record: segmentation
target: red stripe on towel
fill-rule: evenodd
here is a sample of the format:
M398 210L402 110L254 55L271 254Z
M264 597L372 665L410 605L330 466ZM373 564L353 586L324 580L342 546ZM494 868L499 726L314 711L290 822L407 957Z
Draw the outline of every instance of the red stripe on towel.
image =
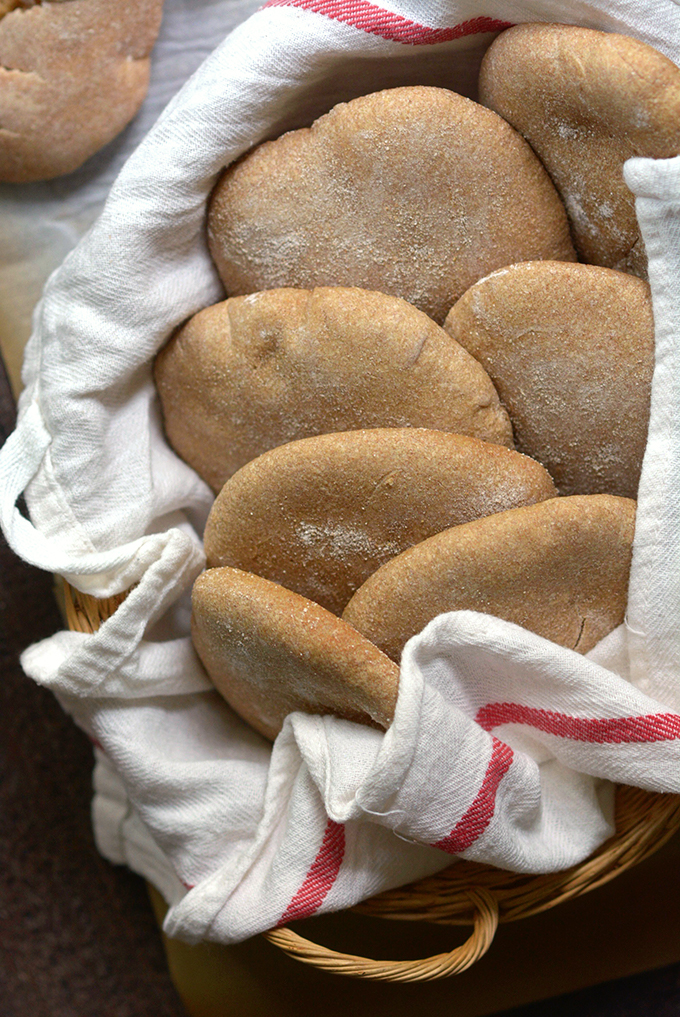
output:
M345 836L344 825L329 819L324 834L320 849L302 885L291 901L278 924L279 926L293 920L308 917L315 913L327 895L334 883L341 866L345 849Z
M387 11L365 0L269 0L263 7L294 7L306 10L349 25L370 34L376 35L386 40L411 45L429 45L451 41L471 35L499 31L512 27L512 23L484 16L475 17L455 26L437 29L424 26L395 13Z
M600 744L644 743L671 740L680 737L680 714L664 713L607 719L603 718L579 718L554 711L529 707L513 703L491 703L481 708L474 719L486 731L507 723L525 724L546 733L569 739Z
M501 781L510 767L513 759L513 749L493 736L492 754L481 786L473 802L450 833L432 846L452 854L460 854L472 845L488 826L494 814L497 790Z

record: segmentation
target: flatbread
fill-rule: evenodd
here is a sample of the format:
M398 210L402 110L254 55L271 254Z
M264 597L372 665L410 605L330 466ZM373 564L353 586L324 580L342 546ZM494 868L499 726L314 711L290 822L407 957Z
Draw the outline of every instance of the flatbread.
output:
M563 207L543 167L524 140L499 117L463 96L438 87L416 86L385 90L338 105L308 128L293 131L260 146L227 170L215 189L209 211L209 239L211 252L230 297L276 287L359 286L404 298L441 323L453 303L473 282L504 264L531 259L575 260Z
M382 567L357 591L342 616L397 663L407 639L421 631L433 617L449 611L470 610L495 615L564 646L585 654L624 620L634 530L635 502L606 495L563 497L487 517L442 532L408 550Z
M383 563L419 541L453 525L516 506L554 497L556 492L548 474L538 463L509 449L463 436L428 429L366 429L312 437L275 448L242 468L224 485L212 508L203 538L209 567L226 565L261 575L321 604L339 615L357 588Z
M584 262L626 271L646 279L646 254L635 215L634 198L623 180L623 163L632 156L669 158L680 154L680 69L655 49L631 37L569 25L549 24L522 24L506 30L494 41L485 56L480 72L480 101L501 115L527 139L547 170L565 203L576 249Z
M33 3L29 0L18 2L0 2L0 181L21 182L44 180L72 172L121 132L137 112L147 93L150 69L150 52L160 29L163 0L69 0L65 2Z
M654 326L649 286L638 278L600 267L553 262L536 262L510 266L477 283L452 307L444 328L476 358L489 373L510 416L518 449L540 461L549 471L561 494L606 493L636 498L648 427L651 385L654 362Z
M287 714L298 710L315 714L331 714L376 727L387 728L392 719L397 696L399 668L354 629L316 604L262 578L230 568L208 570L197 579L193 591L192 635L196 650L217 689L238 714L268 739L275 739Z
M493 386L481 365L427 316L402 299L360 289L336 287L311 290L279 289L227 300L196 314L171 340L156 359L155 378L161 400L166 432L171 445L217 492L236 470L272 447L312 435L363 428L416 426L461 433L512 446L512 428Z

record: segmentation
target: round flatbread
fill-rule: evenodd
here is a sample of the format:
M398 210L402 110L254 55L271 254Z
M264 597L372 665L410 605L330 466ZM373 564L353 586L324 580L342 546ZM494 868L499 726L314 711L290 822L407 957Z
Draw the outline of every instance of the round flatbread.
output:
M531 506L518 508L447 530L402 553L371 576L350 601L342 617L397 662L406 642L441 612L471 610L490 614L522 626L562 646L586 653L624 620L634 528L635 502L606 495L557 498Z
M649 287L640 279L604 268L558 262L534 262L508 267L477 283L452 307L444 328L478 360L488 372L511 418L517 449L539 460L549 471L561 494L606 493L635 498L647 439L651 384L654 362L654 327Z
M635 213L634 198L623 180L623 163L632 156L667 158L680 154L680 69L665 56L634 38L573 26L554 24L525 24L508 29L497 38L486 53L480 73L480 101L501 115L527 139L549 173L567 208L575 246L582 261L630 272L646 279L646 256Z
M356 288L337 287L311 290L281 289L230 299L198 313L171 340L156 359L155 373L168 439L177 452L217 491L240 467L276 445L318 434L364 428L417 426L466 434L511 447L512 430L493 385L478 362L423 313L401 299Z
M279 287L358 286L402 297L441 323L452 304L473 282L504 264L531 259L575 260L564 209L543 167L524 140L503 120L473 101L442 88L418 86L385 90L338 105L308 128L294 131L260 146L226 171L215 190L208 210L210 250L230 296Z
M227 565L269 578L340 615L353 593L379 566L412 545L455 524L520 505L555 497L556 491L548 474L538 463L514 451L473 438L425 429L372 429L311 437L275 448L242 468L226 483L213 505L204 534L209 567Z
M123 130L136 114L148 91L151 52L160 28L164 0L71 0L67 2L42 2L38 0L0 0L0 181L16 183L46 180L72 172Z
M362 635L321 607L276 584L230 567L208 570L197 579L193 591L192 635L195 647L214 685L236 712L267 738L275 739L287 714L298 710L316 714L331 713L349 720L387 729L392 719L398 691L399 668Z

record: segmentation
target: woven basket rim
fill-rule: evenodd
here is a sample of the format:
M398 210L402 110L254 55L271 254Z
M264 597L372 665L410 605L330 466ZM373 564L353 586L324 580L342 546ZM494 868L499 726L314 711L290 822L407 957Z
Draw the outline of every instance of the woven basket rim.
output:
M354 907L355 912L376 917L454 925L473 924L471 938L449 953L414 961L378 961L341 953L316 944L283 927L264 934L267 939L297 960L331 972L371 980L397 982L429 981L462 972L476 962L490 947L498 924L529 917L600 887L659 850L680 827L680 795L658 793L621 785L616 788L615 834L583 862L561 872L535 876L515 873L459 858L441 872L393 890L388 890ZM67 620L71 630L93 634L115 612L127 593L100 600L74 589L64 579L64 591Z

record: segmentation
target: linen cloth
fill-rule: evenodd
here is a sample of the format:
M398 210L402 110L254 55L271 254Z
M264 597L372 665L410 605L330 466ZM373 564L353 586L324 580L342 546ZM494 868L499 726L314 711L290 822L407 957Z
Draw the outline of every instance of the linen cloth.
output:
M648 253L656 332L656 358L648 445L641 480L627 621L584 658L505 622L468 611L441 615L404 650L395 720L386 734L333 718L291 714L273 748L237 718L212 689L188 640L188 590L205 563L199 537L213 494L165 443L151 376L152 358L179 322L225 296L205 246L205 202L220 170L256 143L308 122L338 101L390 85L422 81L472 93L479 61L494 32L512 22L560 20L636 36L680 63L680 8L671 0L656 0L641 10L606 0L438 2L379 6L359 0L274 0L226 39L177 95L122 170L99 219L46 285L26 355L17 429L0 453L0 511L7 540L25 560L65 576L76 588L100 597L132 588L130 595L96 635L63 632L25 651L22 664L31 677L52 689L97 745L93 815L99 849L114 862L125 862L155 883L170 903L166 931L185 938L233 942L293 918L352 905L366 896L444 868L455 854L522 872L549 872L581 861L612 832L612 780L680 793L680 649L675 615L679 601L680 373L680 160L632 159L625 168ZM30 522L15 506L25 490Z
M81 168L65 177L29 184L0 183L0 348L15 396L21 391L20 373L24 347L31 333L31 316L47 279L95 221L123 164L151 127L168 102L223 38L261 6L261 0L164 0L160 31L151 54L151 69L148 93L136 117L121 134L87 161Z

